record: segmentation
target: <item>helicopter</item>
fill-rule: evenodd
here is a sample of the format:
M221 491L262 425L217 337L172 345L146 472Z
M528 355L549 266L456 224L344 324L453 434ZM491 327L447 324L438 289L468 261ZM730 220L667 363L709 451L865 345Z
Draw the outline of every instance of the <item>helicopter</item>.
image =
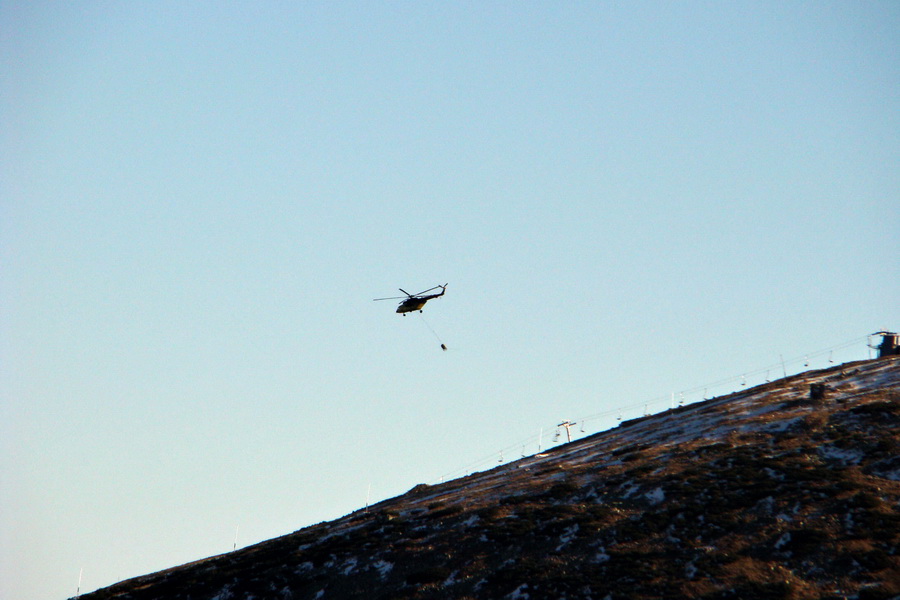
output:
M380 298L374 299L374 301L402 299L396 311L404 316L408 312L412 312L417 310L421 313L423 308L427 301L444 295L446 291L447 283L436 286L415 294L411 294L400 288L400 291L407 295L404 297L396 297ZM440 293L426 295L427 293L437 289L441 289Z

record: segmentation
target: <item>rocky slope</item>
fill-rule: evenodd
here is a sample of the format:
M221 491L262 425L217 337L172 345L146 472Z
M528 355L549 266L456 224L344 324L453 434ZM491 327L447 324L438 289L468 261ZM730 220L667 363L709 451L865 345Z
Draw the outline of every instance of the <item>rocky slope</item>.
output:
M809 372L738 393L620 424L617 428L497 468L435 486L419 485L406 494L344 517L231 553L126 581L81 597L85 600L208 599L459 598L561 599L674 598L874 598L900 597L900 439L900 356Z

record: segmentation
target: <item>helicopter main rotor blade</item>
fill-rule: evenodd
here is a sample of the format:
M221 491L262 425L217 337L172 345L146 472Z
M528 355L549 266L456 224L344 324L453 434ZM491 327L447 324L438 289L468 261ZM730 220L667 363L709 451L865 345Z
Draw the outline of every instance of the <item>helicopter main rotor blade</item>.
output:
M434 290L443 287L439 285L438 285L418 293L414 295L416 296L420 296Z
M447 284L442 285L438 285L423 291L416 294L412 294L401 288L397 288L407 296L405 297L395 297L377 298L372 300L374 301L404 299L417 298L432 291L440 288L445 290Z

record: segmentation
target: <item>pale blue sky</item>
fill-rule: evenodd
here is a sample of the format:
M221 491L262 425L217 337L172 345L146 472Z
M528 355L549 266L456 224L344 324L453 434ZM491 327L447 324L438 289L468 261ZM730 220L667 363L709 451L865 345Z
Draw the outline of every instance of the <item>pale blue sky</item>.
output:
M404 491L497 452L554 425L667 396L779 363L795 373L804 354L838 345L834 360L866 358L865 334L898 326L898 191L900 187L900 5L895 2L400 3L4 2L0 7L0 144L0 327L0 597L27 600L72 597L83 567L82 591L224 551L254 543L361 507ZM396 316L393 304L370 299L448 282L447 296L429 303L424 315ZM588 422L588 432L616 425L613 416Z

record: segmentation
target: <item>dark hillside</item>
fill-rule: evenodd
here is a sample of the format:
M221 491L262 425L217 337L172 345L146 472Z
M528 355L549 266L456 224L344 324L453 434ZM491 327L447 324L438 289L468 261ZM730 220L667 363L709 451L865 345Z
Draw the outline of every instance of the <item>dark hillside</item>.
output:
M338 519L235 552L130 580L82 597L86 600L188 599L193 600L355 598L498 598L525 599L708 598L874 599L900 597L900 438L900 356L805 373L738 393L640 419L541 454L440 485L416 487L404 495Z

